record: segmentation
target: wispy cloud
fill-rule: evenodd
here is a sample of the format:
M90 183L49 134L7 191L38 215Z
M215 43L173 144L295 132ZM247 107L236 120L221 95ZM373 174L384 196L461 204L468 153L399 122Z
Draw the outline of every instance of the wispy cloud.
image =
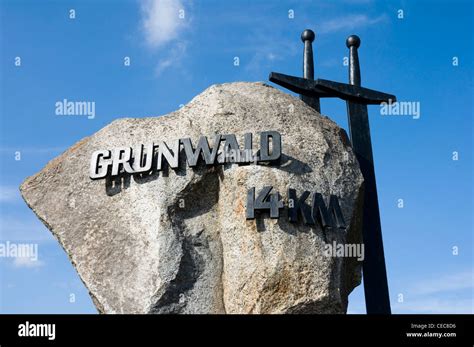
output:
M14 267L19 268L36 268L40 267L44 265L44 262L41 261L37 259L36 260L29 257L18 257L14 258L13 263Z
M415 300L408 300L403 303L397 304L394 308L394 313L425 314L460 314L473 313L472 299L443 298L419 298Z
M435 314L450 313L454 314L461 313L473 313L474 310L472 293L474 289L472 273L472 269L459 272L441 275L436 278L430 278L421 280L415 283L411 286L403 293L404 299L402 303L397 302L394 306L395 313L421 313Z
M141 26L148 48L155 51L161 51L162 53L154 73L158 75L166 69L174 64L179 64L180 60L185 55L187 46L187 41L182 39L184 35L183 34L189 27L189 23L187 11L181 0L146 0L140 5L141 15Z
M0 217L0 241L15 241L42 242L40 243L49 242L55 242L55 238L47 228L37 219L32 215L31 218L20 217L1 214Z
M434 294L453 291L467 289L474 289L474 282L473 275L472 271L465 271L463 272L455 273L432 279L429 279L415 285L413 292L418 295L423 295Z
M266 75L269 70L276 62L284 60L289 56L296 55L300 46L298 40L292 40L287 37L283 31L274 29L278 22L274 21L266 21L262 18L259 22L265 24L260 24L260 26L254 25L259 30L255 30L248 37L246 41L239 47L238 51L243 53L252 54L247 62L243 61L244 68L246 72L256 76L261 75L264 71Z
M158 64L155 69L155 73L156 75L160 75L163 71L169 67L174 63L178 62L181 57L183 57L187 49L187 45L183 42L180 42L176 43L158 63Z
M186 22L180 16L180 10L185 10L180 0L146 0L141 5L142 21L142 25L144 32L146 41L149 46L153 48L158 48L176 39L186 27Z
M35 154L39 155L44 154L59 154L67 149L67 147L20 147L22 146L14 148L12 147L0 147L0 154L7 154L12 156L13 157L14 156L16 152L20 152L22 154Z
M277 48L270 46L264 46L266 45L257 46L256 44L254 52L248 63L245 64L245 71L252 73L258 73L261 71L266 71L268 67L272 65L275 61L282 60L284 56L277 54L278 50Z
M321 23L317 26L319 33L324 34L333 33L343 31L353 31L351 30L359 29L381 23L385 22L389 19L385 13L376 17L371 17L365 14L355 14L353 15L349 15L328 20Z
M14 202L21 201L21 198L19 188L15 186L10 186L0 185L0 203L10 203Z

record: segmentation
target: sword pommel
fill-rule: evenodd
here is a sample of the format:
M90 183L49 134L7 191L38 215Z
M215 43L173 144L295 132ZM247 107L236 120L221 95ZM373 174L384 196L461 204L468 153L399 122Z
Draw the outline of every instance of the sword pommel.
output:
M305 44L305 41L308 41L313 42L315 38L315 34L312 30L308 29L307 29L303 31L301 35L301 39Z
M357 35L352 35L348 37L346 41L346 46L349 48L353 47L358 48L360 47L361 40L360 39Z

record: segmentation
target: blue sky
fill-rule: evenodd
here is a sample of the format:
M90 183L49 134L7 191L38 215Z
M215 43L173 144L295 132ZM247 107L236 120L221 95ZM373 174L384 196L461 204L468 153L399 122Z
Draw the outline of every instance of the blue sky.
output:
M25 178L39 171L49 161L79 140L95 132L116 118L163 115L176 109L212 84L236 81L266 81L270 71L301 75L302 54L301 31L308 27L316 31L315 52L315 76L345 82L347 75L345 38L351 34L360 35L362 42L359 52L364 86L397 95L399 101L419 102L421 117L381 115L378 106L370 106L370 118L392 310L396 313L473 313L473 100L473 4L469 1L377 1L365 0L341 1L177 1L173 3L126 1L0 1L0 234L1 242L33 242L39 244L39 261L25 262L0 257L0 313L96 313L86 290L62 249L20 197L18 187ZM55 114L55 103L64 99L96 102L95 119L80 116L59 116ZM343 101L324 99L321 110L347 130L346 107ZM365 313L363 290L361 285L350 296L349 313ZM21 66L15 66L15 57L21 57ZM124 57L130 57L130 66L124 66ZM184 19L175 15L183 8ZM75 19L69 18L71 9L75 10ZM21 160L15 160L16 151L21 153ZM453 160L453 152L458 152L458 160ZM239 66L234 65L235 57L239 58ZM294 10L294 18L289 18L290 10ZM399 208L399 199L403 199L403 208Z

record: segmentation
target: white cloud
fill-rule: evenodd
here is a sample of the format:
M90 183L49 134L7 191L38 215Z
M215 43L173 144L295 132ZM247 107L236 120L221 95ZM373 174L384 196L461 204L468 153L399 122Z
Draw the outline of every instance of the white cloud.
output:
M455 273L451 273L421 280L413 284L403 293L405 300L401 303L396 303L393 308L395 313L410 313L445 314L474 313L474 304L472 294L474 288L472 270L466 270Z
M398 314L459 314L474 313L474 299L472 295L474 288L472 270L468 269L464 269L459 271L446 274L439 274L434 277L420 279L416 281L405 280L402 287L400 281L388 281L394 286L390 288L392 312ZM351 294L350 301L350 309L348 313L354 314L361 313L365 313L364 303L362 293L357 293L363 289L359 288ZM398 302L399 294L403 294L403 302Z
M388 18L385 14L372 18L364 14L355 14L342 17L336 18L323 22L316 26L319 33L324 34L337 32L344 31L350 31L364 27L370 26L381 23L385 22Z
M35 268L43 266L44 264L43 262L37 259L34 259L30 257L15 257L13 263L14 266L18 268Z
M55 242L55 239L51 232L31 213L31 217L17 216L13 216L4 214L0 214L0 241L18 241L39 242L43 243L48 242Z
M181 0L145 0L141 5L141 25L147 46L151 49L156 51L161 50L164 52L161 56L155 69L156 76L166 69L174 65L179 65L181 60L185 54L187 46L187 41L184 37L184 33L189 26L186 10Z
M21 197L20 192L18 187L14 186L9 186L1 185L0 188L0 203L7 203L19 201L21 200Z
M67 150L67 147L21 147L17 148L9 147L0 147L0 153L3 154L7 154L12 156L13 157L17 151L21 153L22 154L33 154L37 155L42 154L59 154L64 151Z
M179 42L171 48L167 53L165 57L161 59L155 69L155 74L157 75L161 74L164 70L171 66L172 64L177 62L185 53L187 48L186 44L182 42Z
M433 279L429 279L417 284L414 288L413 292L418 295L424 295L447 292L466 289L474 289L474 280L472 271L464 271L466 272L461 272L447 275Z
M418 298L413 299L415 300L407 299L402 303L397 303L393 309L394 313L424 314L461 314L474 313L472 305L472 299L427 298L428 299Z
M176 39L178 36L186 26L186 21L180 17L180 10L185 10L180 0L146 0L141 4L142 20L142 28L143 28L147 44L153 48L158 48Z
M253 31L251 36L250 34L247 40L243 45L239 47L239 51L244 52L251 52L252 54L248 61L242 60L239 62L244 65L244 68L247 73L250 73L254 76L264 75L265 80L269 72L276 62L283 60L289 55L295 55L299 50L300 46L298 41L290 40L279 31L275 30L272 30L273 22L268 22L270 23L261 24L258 30Z

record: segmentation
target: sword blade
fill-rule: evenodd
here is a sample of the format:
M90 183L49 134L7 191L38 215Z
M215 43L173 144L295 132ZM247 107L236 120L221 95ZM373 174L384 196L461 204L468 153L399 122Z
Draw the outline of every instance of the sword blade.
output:
M380 216L377 192L373 157L367 106L351 102L347 102L350 135L353 149L358 160L362 174L364 178L364 204L362 225L365 256L363 267L363 275L367 312L371 314L386 314L391 312L385 263Z

